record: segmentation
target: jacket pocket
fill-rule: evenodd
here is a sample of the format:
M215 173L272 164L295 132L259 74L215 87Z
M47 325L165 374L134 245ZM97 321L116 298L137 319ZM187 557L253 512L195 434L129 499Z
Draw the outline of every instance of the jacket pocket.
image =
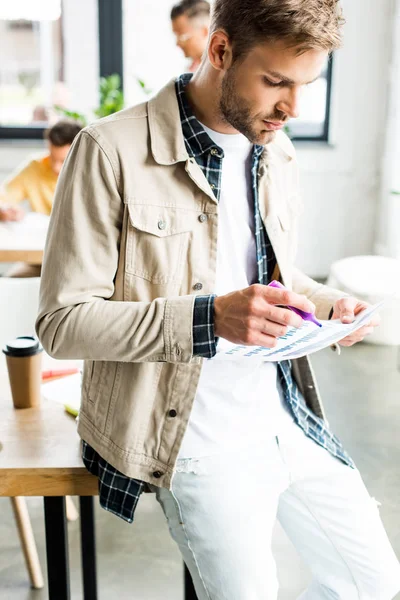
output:
M129 202L127 208L129 215L129 219L126 243L126 272L142 278L156 284L177 283L181 280L185 259L192 234L194 213L180 209Z

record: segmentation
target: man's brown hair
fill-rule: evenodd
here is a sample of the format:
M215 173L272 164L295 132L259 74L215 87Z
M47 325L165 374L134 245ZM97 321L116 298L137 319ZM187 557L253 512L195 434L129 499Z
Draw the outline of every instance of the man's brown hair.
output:
M287 42L288 47L297 47L299 53L312 49L320 49L331 52L341 45L341 27L344 22L340 5L338 0L215 0L212 18L211 32L221 29L227 33L232 43L234 60L244 57L251 48L261 43L280 41Z
M59 121L45 132L45 137L50 141L53 146L60 147L67 145L71 145L74 139L79 132L83 127L77 122L73 120L68 119L64 119Z

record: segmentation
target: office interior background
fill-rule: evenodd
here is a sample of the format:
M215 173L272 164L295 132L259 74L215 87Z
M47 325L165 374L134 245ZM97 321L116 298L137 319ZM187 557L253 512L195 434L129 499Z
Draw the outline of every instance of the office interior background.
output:
M362 273L356 270L350 278L358 292L375 301L391 293L390 339L342 350L341 357L326 349L313 358L331 423L360 468L373 496L381 503L380 511L395 551L400 557L400 445L398 440L400 395L400 327L392 313L400 308L400 296L392 294L400 280L400 122L400 0L342 0L346 20L343 48L335 53L318 80L305 91L300 120L289 124L289 133L296 148L299 161L304 212L301 222L297 267L322 282L332 277L334 265L346 258L380 256L391 260L382 272L368 272L370 262L364 262ZM0 1L0 183L28 157L44 151L43 130L60 118L63 109L86 116L88 122L97 118L100 78L118 74L126 106L144 101L171 79L187 69L188 63L177 45L169 22L173 0L17 0L8 2ZM100 598L176 600L183 598L181 557L168 535L166 522L151 494L140 503L137 520L131 527L96 507ZM30 590L9 503L0 497L0 600L41 600L47 597L45 590ZM311 577L278 525L273 536L283 600L295 599ZM79 578L79 523L70 522L69 529L71 552L72 598L81 598ZM29 499L28 504L41 561L45 563L42 503L37 499ZM0 264L0 274L5 272L7 265Z

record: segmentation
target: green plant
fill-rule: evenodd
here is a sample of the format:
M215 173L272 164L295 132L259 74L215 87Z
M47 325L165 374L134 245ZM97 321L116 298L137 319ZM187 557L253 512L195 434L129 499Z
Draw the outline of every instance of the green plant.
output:
M152 92L152 90L147 87L146 83L142 80L140 78L136 77L136 80L139 85L144 92L144 93L149 94L153 93Z
M124 97L121 88L121 82L119 74L114 74L109 76L100 78L99 90L100 94L100 104L93 112L96 117L100 118L108 116L123 109L124 107ZM79 121L82 125L86 126L92 119L81 113L56 105L54 108L58 113L66 117Z
M82 124L82 126L86 126L88 123L87 119L83 114L73 111L68 110L58 105L55 105L54 108L58 113L68 118L70 118Z
M121 80L119 74L114 74L107 77L102 77L100 80L100 106L93 112L100 118L110 115L123 109L124 105L124 97L121 88Z

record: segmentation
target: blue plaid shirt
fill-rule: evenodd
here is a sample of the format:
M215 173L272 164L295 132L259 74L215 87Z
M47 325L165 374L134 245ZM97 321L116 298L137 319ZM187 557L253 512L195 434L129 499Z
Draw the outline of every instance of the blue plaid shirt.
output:
M185 87L190 80L192 74L184 74L176 80L176 89L184 139L188 154L196 161L203 171L217 200L219 200L221 192L221 180L224 152L212 140L193 114L185 93ZM96 451L83 441L82 457L86 468L99 478L99 489L100 503L102 507L129 522L133 521L135 509L140 496L146 485L143 481L139 481L125 476L100 457ZM296 423L302 428L306 435L349 466L354 467L354 463L344 450L340 441L328 428L328 424L314 414L307 406L292 376L290 361L283 361L278 364L278 374L284 397ZM259 283L267 284L275 277L277 264L275 256L260 215L258 200L258 169L260 156L264 150L263 146L254 145L253 149L251 170L253 195L258 276ZM215 295L196 296L194 309L193 326L193 354L211 359L215 354L217 341L214 334L214 303Z

